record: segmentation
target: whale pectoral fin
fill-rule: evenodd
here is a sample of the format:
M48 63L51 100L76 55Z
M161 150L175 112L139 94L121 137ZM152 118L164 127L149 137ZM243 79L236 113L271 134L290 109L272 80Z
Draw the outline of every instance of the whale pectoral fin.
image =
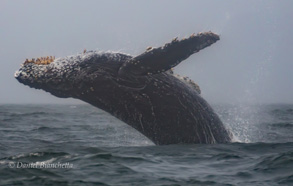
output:
M192 35L188 38L180 40L177 40L177 38L173 39L172 42L168 43L161 47L157 48L153 48L149 47L147 51L133 58L125 63L119 70L119 74L145 75L150 74L154 74L166 71L177 65L182 61L186 59L191 55L206 47L207 47L219 40L219 36L211 32L206 32L204 33L200 33L196 35Z

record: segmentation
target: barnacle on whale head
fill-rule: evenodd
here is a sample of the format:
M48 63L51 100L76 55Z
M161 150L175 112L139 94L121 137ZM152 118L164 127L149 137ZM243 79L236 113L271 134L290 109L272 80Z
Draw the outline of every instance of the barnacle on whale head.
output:
M31 63L39 65L47 65L54 61L55 60L55 56L45 56L47 57L42 57L38 58L34 59L36 58L32 58L31 60L27 59L25 60L24 65L27 64Z

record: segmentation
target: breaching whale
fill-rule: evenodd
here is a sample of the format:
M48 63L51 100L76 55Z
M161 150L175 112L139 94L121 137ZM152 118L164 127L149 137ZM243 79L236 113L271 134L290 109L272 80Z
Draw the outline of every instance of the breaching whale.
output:
M158 145L185 143L225 143L230 142L232 137L210 105L201 97L199 87L191 80L180 76L173 73L171 69L194 53L204 48L209 46L219 40L219 36L211 32L195 34L181 40L175 39L161 47L155 48L150 47L143 53L135 57L126 54L111 52L85 51L79 54L62 58L48 57L44 57L25 61L19 70L15 73L15 77L19 82L34 88L44 90L60 98L74 98L82 100L111 114L137 130Z

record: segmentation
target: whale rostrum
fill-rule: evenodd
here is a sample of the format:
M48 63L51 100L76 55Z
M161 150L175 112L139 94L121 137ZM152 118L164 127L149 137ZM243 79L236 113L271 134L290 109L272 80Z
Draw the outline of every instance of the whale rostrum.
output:
M74 55L61 58L57 58L50 56L25 61L20 68L15 74L15 78L21 83L37 89L41 89L61 98L74 98L82 100L111 114L137 130L158 145L162 145L184 143L224 143L231 142L232 135L223 124L218 116L200 94L200 87L189 78L175 74L172 69L182 61L186 59L191 55L209 46L219 40L219 36L211 32L204 32L179 40L176 38L170 42L161 47L148 47L146 51L139 55L133 56L127 54L112 52L89 51L85 50L81 53Z

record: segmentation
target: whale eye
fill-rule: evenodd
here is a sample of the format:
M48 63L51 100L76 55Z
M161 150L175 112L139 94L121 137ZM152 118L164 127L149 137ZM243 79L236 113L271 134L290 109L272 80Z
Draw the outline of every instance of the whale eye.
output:
M27 59L25 60L24 65L27 64L34 63L32 64L43 65L47 65L51 63L55 60L55 56L45 56L47 57L42 57L38 58L34 59L36 58L32 58L31 60Z

